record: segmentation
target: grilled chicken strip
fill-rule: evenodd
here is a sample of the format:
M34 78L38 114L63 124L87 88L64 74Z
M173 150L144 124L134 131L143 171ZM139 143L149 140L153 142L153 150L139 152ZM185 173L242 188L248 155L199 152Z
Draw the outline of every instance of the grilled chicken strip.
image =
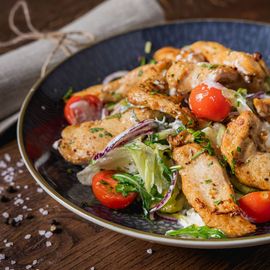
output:
M265 81L269 73L267 67L260 54L256 53L252 55L244 52L236 51L231 50L216 42L197 41L188 47L195 52L203 55L207 61L211 63L211 64L226 65L236 69L243 77L248 84L248 88L253 91L260 91L265 89Z
M205 81L213 81L218 82L229 88L237 89L237 88L246 86L242 78L236 70L228 66L217 66L209 64L204 62L195 64L181 61L173 63L169 69L166 75L167 81L170 89L175 89L179 94L184 95L188 93L195 87Z
M175 148L173 151L173 158L178 165L183 166L179 171L181 176L183 193L184 193L189 203L196 211L200 215L207 226L220 229L229 237L239 237L254 232L256 227L243 217L240 209L234 201L234 192L227 175L226 172L219 163L216 157L203 153L195 158L195 155L199 154L202 150L201 146L195 143L191 143L180 147Z
M181 48L183 49L179 49L172 47L163 47L155 52L153 58L157 61L162 61L166 60L174 62L175 61L180 61L194 63L205 62L205 59L203 55L201 54L195 53L187 47Z
M64 158L68 161L74 164L88 164L92 157L97 153L103 150L110 141L116 136L125 130L135 125L138 121L142 121L146 119L154 119L160 116L160 112L155 112L148 109L144 109L134 108L135 109L130 109L121 115L117 115L114 119L113 117L97 121L85 122L81 124L68 126L62 131L62 138L59 145L59 151Z
M236 119L229 123L226 131L223 137L221 147L222 154L226 157L227 161L234 170L237 177L240 182L246 185L264 190L270 190L270 158L269 131L267 131L264 124L250 111L246 111L241 113Z
M265 119L270 123L270 98L265 98L261 99L255 98L253 101L254 106L259 116Z
M176 97L167 96L164 92L164 86L161 82L157 81L153 81L149 80L133 88L128 94L127 98L130 103L136 105L147 107L153 110L157 110L167 114L173 117L182 121L184 125L191 126L195 123L193 116L187 108L182 108L180 105L180 99Z
M104 85L98 85L92 86L82 91L75 93L74 96L82 96L88 94L94 95L98 97L101 101L105 102L116 102L120 100L127 95L130 90L135 86L147 80L155 78L156 79L160 78L160 79L165 77L165 73L171 64L169 61L162 61L156 64L149 64L138 67L128 73L128 74L121 78Z

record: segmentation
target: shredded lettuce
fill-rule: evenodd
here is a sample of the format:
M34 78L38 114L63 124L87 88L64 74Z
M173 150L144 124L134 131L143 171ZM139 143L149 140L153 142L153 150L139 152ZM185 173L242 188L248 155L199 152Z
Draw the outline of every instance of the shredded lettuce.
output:
M219 147L221 146L222 139L226 128L225 126L219 123L214 123L214 124L210 126L205 128L202 130L209 139L211 143L211 144L215 145Z
M131 173L135 173L136 172L136 168L134 166L133 161L126 148L122 147L118 148L116 148L108 153L106 156L90 164L80 172L77 175L78 180L84 185L91 185L92 183L92 177L101 170L103 169L110 170L114 170L127 171Z
M230 102L232 106L236 108L239 113L243 112L244 111L251 111L251 110L247 103L246 98L246 89L239 88L238 91L235 91L224 87L223 86L222 91L223 96L227 98Z

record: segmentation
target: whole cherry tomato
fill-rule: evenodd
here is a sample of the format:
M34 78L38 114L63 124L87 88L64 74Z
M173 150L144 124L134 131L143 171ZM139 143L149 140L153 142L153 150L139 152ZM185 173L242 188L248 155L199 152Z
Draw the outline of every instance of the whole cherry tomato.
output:
M64 109L64 113L65 117L69 124L73 124L72 125L81 123L87 121L91 121L100 119L101 115L102 106L102 102L96 96L90 95L86 95L84 96L74 96L69 99L66 104Z
M240 198L239 203L240 208L243 210L250 219L252 221L256 223L261 223L270 221L270 192L268 191L259 191L257 192L253 192L246 195Z
M221 90L214 87L209 87L207 84L203 83L196 87L192 90L189 98L189 104L192 111L196 117L214 121L221 121L228 116L231 109L231 106L229 102L222 94Z
M94 176L92 180L92 189L95 196L103 205L109 208L116 209L122 209L130 205L135 199L138 193L134 192L130 192L127 196L123 196L122 193L116 191L115 187L117 186L118 182L117 180L113 179L113 175L117 172L113 171L101 171Z

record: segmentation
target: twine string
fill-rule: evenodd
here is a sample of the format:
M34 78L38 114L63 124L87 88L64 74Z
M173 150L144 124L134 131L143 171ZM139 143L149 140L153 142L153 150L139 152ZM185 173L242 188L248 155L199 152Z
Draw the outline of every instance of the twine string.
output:
M46 58L41 68L41 77L43 77L46 73L48 66L55 55L60 49L66 57L72 55L72 49L79 48L87 45L92 43L95 38L91 33L83 31L75 31L63 32L59 31L41 32L34 27L32 23L28 6L26 0L20 0L12 7L10 11L8 20L9 26L11 30L16 36L16 37L7 41L1 42L0 40L0 47L8 47L19 43L24 41L35 40L48 40L56 44L55 46ZM19 9L21 9L23 13L25 21L29 31L27 32L22 32L16 25L15 20L16 14ZM79 40L78 41L78 37L84 38Z

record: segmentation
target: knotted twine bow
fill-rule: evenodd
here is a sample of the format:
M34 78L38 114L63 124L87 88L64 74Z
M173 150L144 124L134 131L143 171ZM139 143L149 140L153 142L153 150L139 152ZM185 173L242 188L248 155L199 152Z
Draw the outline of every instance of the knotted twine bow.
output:
M60 50L68 57L73 54L72 50L76 49L81 48L92 43L95 39L91 33L83 31L75 31L63 32L57 31L45 32L41 32L34 27L31 21L29 10L26 0L20 0L13 6L10 12L8 20L11 31L17 35L16 37L8 41L4 42L0 42L0 47L6 47L14 45L19 43L23 41L32 40L49 40L56 44L52 51L48 55L45 60L41 68L41 78L45 75L49 64L56 53ZM25 33L19 30L15 23L15 17L16 13L20 8L22 9L24 16L29 32ZM77 40L79 36L85 39L85 41L81 40Z

